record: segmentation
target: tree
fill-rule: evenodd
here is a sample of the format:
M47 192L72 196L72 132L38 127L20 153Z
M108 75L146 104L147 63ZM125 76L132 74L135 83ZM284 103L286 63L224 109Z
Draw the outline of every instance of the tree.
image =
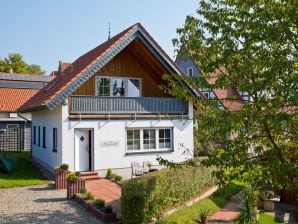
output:
M233 111L217 106L224 100L233 101L238 100L236 96L225 99L203 99L182 90L172 81L166 90L173 95L191 100L195 103L199 116L201 120L198 133L202 132L209 133L205 141L220 139L220 144L215 152L206 161L206 165L215 165L219 168L216 174L219 179L225 181L232 179L237 179L246 181L256 188L260 188L264 184L272 183L275 188L298 188L298 152L297 135L298 119L297 112L298 96L297 92L298 68L297 56L298 48L298 2L281 0L254 0L250 1L216 0L202 0L196 16L187 16L184 27L177 29L179 37L172 41L178 50L185 48L188 50L183 52L185 57L193 59L199 65L202 77L196 78L175 77L199 88L220 88L225 89L231 86L241 92L247 93L250 97L244 105L238 111ZM206 81L216 74L217 79L215 84L210 84ZM253 156L247 153L252 149L256 152ZM165 76L166 80L173 81L169 76Z
M14 54L10 54L2 60L1 58L0 61L0 72L6 72L8 73L12 71L13 73L30 74L43 74L46 72L42 70L40 66L35 64L29 65L23 60L23 56L22 55L17 53L12 53Z

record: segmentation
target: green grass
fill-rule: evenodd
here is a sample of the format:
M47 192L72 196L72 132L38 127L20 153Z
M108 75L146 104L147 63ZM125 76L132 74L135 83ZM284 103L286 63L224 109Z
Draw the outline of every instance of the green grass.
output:
M225 198L228 195L233 195L239 192L244 186L244 184L238 182L234 182L223 188L218 190L212 195L205 199L201 200L193 205L188 207L186 207L176 212L160 221L159 224L197 224L200 219L200 215L199 212L201 208L208 208L210 211L210 215L215 213L216 212L221 208L225 206L228 202Z
M205 199L201 200L193 205L189 207L185 207L158 222L158 224L197 224L200 219L200 215L199 212L201 208L206 208L210 209L210 215L214 214L221 208L225 206L229 202L225 199L227 195L234 195L238 193L245 185L239 182L234 182L223 188L218 190L212 195ZM264 213L260 213L259 224L267 224L284 223L274 217Z
M261 213L259 217L259 224L270 224L281 223L285 223L272 216L267 214Z
M41 173L37 167L30 161L29 160L30 156L30 152L26 151L27 152L0 152L0 156L2 154L13 157L17 159L17 163L16 165L10 173L6 173L2 170L0 170L0 189L3 188L10 188L22 186L26 186L42 184L50 183L50 181L45 178Z

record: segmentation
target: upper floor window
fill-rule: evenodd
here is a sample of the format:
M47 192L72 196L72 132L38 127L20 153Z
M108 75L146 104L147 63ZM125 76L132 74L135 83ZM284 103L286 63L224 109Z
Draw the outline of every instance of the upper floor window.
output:
M191 78L193 75L193 68L191 67L189 68L188 69L188 74Z
M98 77L100 76L96 77L96 95L98 96L119 97L140 97L141 95L141 88L140 90L141 84L141 79L133 78L112 77Z

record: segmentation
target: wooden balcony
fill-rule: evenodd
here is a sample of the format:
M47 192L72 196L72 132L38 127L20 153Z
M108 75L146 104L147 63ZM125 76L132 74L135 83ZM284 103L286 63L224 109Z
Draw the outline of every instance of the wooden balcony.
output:
M180 99L172 98L145 97L108 97L86 96L71 96L70 99L70 114L170 114L181 114L185 115L187 112L187 105L185 101Z

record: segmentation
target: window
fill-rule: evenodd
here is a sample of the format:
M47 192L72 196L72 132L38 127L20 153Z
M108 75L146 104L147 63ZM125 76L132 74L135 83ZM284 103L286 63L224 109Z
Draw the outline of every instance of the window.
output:
M40 146L40 127L38 127L38 146Z
M56 152L57 152L57 128L53 128L53 151Z
M159 129L144 128L138 129L140 128L136 129L127 129L127 151L128 153L133 152L140 152L161 151L168 151L172 150L172 129L170 128L157 128Z
M33 129L33 144L36 145L36 126L34 126Z
M191 67L192 68L188 68L188 74L191 78L193 75L193 68Z
M17 124L7 124L7 128L10 129L14 129L19 128L19 125Z
M206 98L209 99L209 93L207 92L205 92L203 93Z
M141 84L141 80L139 79L133 78L103 77L96 77L96 95L98 96L119 97L140 97L141 93L140 88Z
M43 139L42 137L43 142L42 140L43 144L42 147L45 148L46 148L46 127L43 127Z

